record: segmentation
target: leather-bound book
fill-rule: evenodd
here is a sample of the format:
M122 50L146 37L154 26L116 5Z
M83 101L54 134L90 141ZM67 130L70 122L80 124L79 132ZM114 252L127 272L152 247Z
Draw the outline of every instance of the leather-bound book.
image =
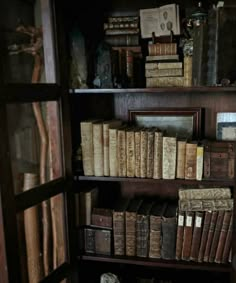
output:
M155 43L153 44L149 44L148 47L148 52L150 56L161 55L173 55L177 54L177 43Z
M176 173L176 137L170 137L164 136L163 139L163 148L162 163L162 167L163 179L175 179Z
M149 128L147 131L147 178L153 178L153 174L154 158L154 140L155 128Z
M190 260L195 261L199 260L198 259L199 250L201 238L202 232L203 222L204 212L196 212L195 215L194 225L193 232L191 247L190 258Z
M127 166L126 147L126 132L127 128L126 127L122 127L117 130L117 149L118 159L117 158L118 165L118 176L121 177L126 177L127 173Z
M232 179L234 178L235 158L235 145L233 142L221 141L208 141L204 142L204 178L208 179L212 178L217 179Z
M191 199L193 200L179 200L179 208L183 211L205 211L212 210L216 211L225 210L229 210L233 209L233 199L204 199L206 200L199 199L201 200L195 199Z
M114 254L117 255L125 255L125 233L126 235L125 228L125 211L127 208L129 201L129 199L119 199L117 203L114 208L113 213L113 227L114 247Z
M232 211L225 211L222 225L219 238L218 245L216 250L215 261L217 263L221 263L223 254L224 247L226 242L227 233L229 228L231 216L232 215Z
M95 207L94 209L93 207L92 216L91 225L98 227L109 228L111 229L112 227L112 210L107 208L99 208Z
M230 218L230 222L226 237L225 243L223 251L222 259L222 263L227 263L229 258L230 251L232 247L232 239L233 223L233 213L232 213Z
M92 128L93 126L93 145L94 163L94 176L104 176L104 163L103 146L104 148L103 141L103 122L101 121L102 122L97 122L93 123Z
M126 238L125 236L126 242L126 255L129 256L135 256L136 254L136 227L137 213L141 205L143 200L138 198L135 198L131 200L127 209L125 213L125 226Z
M193 60L192 56L184 56L184 86L187 87L191 87L192 85L192 76L193 64Z
M176 244L177 224L177 214L176 216L177 210L177 204L178 203L169 201L166 209L164 214L162 218L162 223L161 227L162 231L162 237L161 254L161 258L166 259L175 259Z
M135 175L135 143L134 128L132 127L128 129L127 128L126 135L126 147L127 153L126 151L127 161L127 177L134 177Z
M184 179L185 177L185 167L186 149L186 141L182 141L181 140L177 141L177 156L176 173L176 178L180 179Z
M140 128L136 128L134 132L135 144L135 177L141 177L141 130Z
M209 256L209 262L214 262L217 248L219 241L220 233L222 228L224 216L225 211L219 211L218 214L217 220L216 222L215 229L212 241L211 248Z
M177 228L176 245L176 260L181 260L182 256L183 237L184 233L185 217L185 212L183 212L179 210L178 213L178 224Z
M80 221L80 225L91 225L91 220L93 208L97 205L98 199L98 188L96 187L92 187L94 188L87 188L83 190L79 193L79 203Z
M180 87L184 85L184 77L182 76L174 76L170 77L147 77L146 80L146 86L147 88L158 87ZM174 64L173 62L172 64Z
M162 149L163 143L163 133L158 131L156 131L154 135L154 157L153 164L154 162L153 174L153 178L156 179L161 179L162 177L162 155L163 147Z
M84 228L84 249L85 253L94 253L96 252L95 245L95 229L91 228Z
M98 254L111 255L111 234L112 230L100 229L95 229L95 253Z
M185 179L189 179L193 180L196 179L196 169L197 151L197 143L186 143L186 148L185 165Z
M145 129L141 129L140 140L140 177L142 178L146 178L147 176L147 141L148 133L147 129L143 128Z
M162 216L163 216L167 206L167 202L164 202L160 200L158 200L154 204L150 213L150 238L149 253L149 257L152 258L160 258L161 256L161 226Z
M141 257L146 257L148 256L149 248L149 235L150 229L149 231L150 216L150 212L153 205L153 201L145 198L139 209L137 214L136 229L136 256Z
M213 211L206 211L205 214L203 225L201 240L200 245L198 256L198 262L203 262L203 259L206 246L208 234L209 229L211 220L212 212Z
M191 249L193 232L194 222L194 214L196 214L192 211L186 211L185 214L185 218L184 233L183 238L182 255L182 260L190 260Z
M215 227L218 215L218 211L213 211L212 214L211 220L208 232L207 240L205 249L204 254L203 261L205 262L209 262L209 258L210 254L211 246L213 238Z

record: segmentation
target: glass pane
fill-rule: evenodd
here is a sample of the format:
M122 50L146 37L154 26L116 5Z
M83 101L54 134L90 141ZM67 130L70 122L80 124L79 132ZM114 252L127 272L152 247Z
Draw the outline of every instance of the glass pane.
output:
M34 185L42 184L51 180L58 178L62 176L62 166L60 130L58 106L58 102L53 102L13 104L7 105L8 130L12 164L12 175L15 189L15 193L21 193L24 185L23 182L23 177L24 173L32 173L37 175L38 182Z
M55 53L53 40L52 21L50 7L50 0L29 0L13 1L1 0L0 5L0 32L2 44L1 47L1 60L3 63L3 81L6 83L56 83L55 62Z
M21 258L20 258L22 274L22 283L29 282L29 283L38 282L67 260L67 250L65 233L64 202L63 194L61 194L41 203L22 212L17 215L18 227L18 233L20 254ZM25 190L30 189L34 176L29 174L24 177L29 180L25 182L26 186L24 188Z

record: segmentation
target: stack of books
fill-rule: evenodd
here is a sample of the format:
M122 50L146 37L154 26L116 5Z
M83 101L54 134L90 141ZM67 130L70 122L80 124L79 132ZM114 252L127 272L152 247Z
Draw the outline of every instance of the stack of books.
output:
M177 53L177 43L150 43L148 46L148 51L149 55L146 56L145 71L146 83L146 87L157 87L182 86L184 85L183 68L183 63L179 61L179 56Z

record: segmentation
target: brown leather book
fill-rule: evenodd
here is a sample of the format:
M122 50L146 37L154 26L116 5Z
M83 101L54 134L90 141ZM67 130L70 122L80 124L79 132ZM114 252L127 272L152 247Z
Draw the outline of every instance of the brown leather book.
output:
M186 143L186 147L185 164L185 179L196 179L196 169L197 147L197 143Z
M226 242L227 233L229 228L231 216L232 215L232 211L225 211L225 212L221 229L219 239L217 248L215 258L215 262L217 263L221 263L223 254L224 247Z
M181 140L177 141L177 156L176 173L176 178L180 179L184 179L185 177L185 166L186 148L186 141L182 141Z
M118 171L118 176L121 177L126 177L127 175L127 166L126 147L126 133L127 127L122 127L117 130L117 153Z
M125 211L127 208L129 201L129 199L120 199L115 206L113 212L113 227L114 247L114 254L117 255L125 255Z
M226 238L224 247L223 252L222 259L222 263L227 263L228 261L231 248L232 244L232 233L233 225L232 227L233 223L233 212L231 215L229 227L228 229Z
M153 206L151 211L150 214L150 238L149 253L149 257L152 258L160 258L161 256L161 219L165 211L167 206L167 202L165 202L158 200Z
M198 256L200 244L202 231L203 223L204 212L196 212L195 214L195 218L193 232L192 242L191 247L190 260L195 261L196 261L198 260Z
M178 214L178 223L177 230L176 247L176 260L181 260L182 254L183 239L184 231L184 227L185 213L181 211L179 211Z
M199 251L198 258L198 262L202 262L203 260L205 250L207 241L208 233L210 225L212 215L212 211L206 211L205 214L203 226L203 229L201 239Z
M175 43L156 43L152 44L149 44L148 47L148 52L150 56L161 55L173 55L177 54L177 44Z
M220 234L222 227L224 216L225 211L219 211L215 227L214 235L213 236L211 248L209 258L209 262L214 262L217 248L219 241Z
M92 217L91 224L94 226L108 228L112 228L112 211L111 209L103 208L94 208L92 212Z
M184 232L183 239L182 256L182 260L190 260L191 247L192 241L193 230L194 224L194 212L192 211L186 211L185 214L185 219Z
M127 209L125 213L125 219L126 245L126 255L129 256L135 256L136 254L136 227L137 213L141 205L143 200L138 198L135 198L131 200Z
M207 238L206 246L205 248L203 260L204 262L208 262L209 260L209 258L211 247L213 237L216 223L218 214L218 211L213 211L212 214L211 220L208 233Z

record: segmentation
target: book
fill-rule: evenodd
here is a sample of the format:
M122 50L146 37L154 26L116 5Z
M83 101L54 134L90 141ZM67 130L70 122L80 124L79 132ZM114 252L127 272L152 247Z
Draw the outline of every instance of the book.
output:
M149 178L153 178L154 160L154 144L155 128L149 128L147 131L147 166L147 172L146 177Z
M191 87L192 85L192 75L193 63L192 56L185 56L184 59L184 86L187 87Z
M108 22L109 24L124 23L135 23L139 21L139 16L136 16L131 15L127 16L109 16L108 18Z
M126 134L126 144L127 168L127 177L134 177L135 175L135 136L134 132L135 128L134 127L130 127L132 128L127 129Z
M103 141L103 122L96 122L92 124L93 130L93 145L94 163L94 176L104 176L104 159L103 150L104 146Z
M126 177L127 173L127 167L126 144L126 133L127 127L121 127L117 129L117 154L118 172L118 176L121 177Z
M93 123L94 123L98 120L88 120L80 122L81 137L82 157L83 167L85 177L86 176L90 176L94 175L94 162L93 143Z
M94 227L107 228L112 229L112 209L106 208L104 208L94 207L92 211L91 225L96 226Z
M110 176L118 176L118 139L117 134L118 136L118 129L121 127L119 126L109 127L109 160Z
M100 229L96 229L95 232L95 253L98 254L111 255L111 230Z
M196 169L197 151L197 143L188 143L190 142L186 143L186 148L185 165L185 179L189 179L192 180L196 179Z
M161 256L161 226L162 216L163 216L167 206L167 202L164 202L160 200L159 200L154 203L154 204L151 210L150 215L150 234L149 239L150 243L149 248L149 257L152 258L160 258Z
M213 210L217 211L222 210L231 210L233 207L233 199L215 199L217 200L212 199L208 200L210 199L202 200L194 199L192 200L179 200L179 208L184 211L204 211Z
M121 29L138 28L139 24L138 21L136 22L123 22L105 23L103 24L104 30L115 29Z
M105 121L103 123L103 153L104 161L103 159L104 171L104 176L110 176L109 158L109 129L110 127L114 127L121 126L122 122L121 120L117 120L113 119L115 120L111 120Z
M169 77L182 76L183 74L183 70L179 68L175 69L176 68L170 69L149 69L147 65L151 63L147 62L146 61L145 68L145 77Z
M166 259L175 259L176 243L177 222L176 219L177 207L177 203L175 202L169 201L167 207L163 216L162 219L161 227L162 231L162 237L161 254L161 258Z
M196 212L195 215L194 225L192 239L190 256L190 260L194 261L198 261L198 257L200 245L202 232L203 224L203 222L204 212Z
M135 143L135 177L141 177L141 130L140 128L136 128L134 133Z
M232 214L232 211L225 211L223 221L220 232L220 234L217 247L215 256L215 260L213 260L217 263L221 263L222 261L223 251L226 244L226 240L227 234L229 227Z
M165 69L163 70L172 69L182 69L183 65L182 66L182 62L149 62L145 64L145 69L152 70L161 70Z
M204 262L208 262L209 260L210 253L212 241L214 233L216 223L218 215L218 211L213 211L212 214L209 228L208 232L206 245L204 253L203 260Z
M79 198L80 204L79 202L80 218L80 225L91 225L91 221L92 213L93 208L97 205L98 201L98 188L96 187L90 187L92 188L87 188L83 190L79 193Z
M156 179L161 179L162 177L162 164L163 140L163 133L159 131L156 131L154 135L154 150L153 167L153 178Z
M202 181L200 180L202 180L203 172L203 162L204 150L204 146L200 145L197 145L196 162L196 180Z
M122 34L120 35L105 35L104 37L104 41L107 43L112 46L139 46L139 35L137 34Z
M200 244L198 256L198 262L203 262L203 259L205 251L208 235L210 224L211 223L212 211L206 211L205 213L202 231L201 241Z
M83 229L84 235L84 251L87 253L94 253L96 252L95 245L95 229L91 228L85 228Z
M182 256L183 237L184 233L185 217L185 213L179 210L178 213L178 224L177 228L176 245L176 252L175 259L177 260L181 260Z
M185 167L186 149L186 141L177 140L177 155L176 174L176 178L180 179L184 179L185 177Z
M131 199L127 209L126 208L125 215L125 226L126 238L125 236L126 242L126 255L129 256L135 256L136 254L136 227L137 213L141 205L143 200L138 198L133 198L135 199Z
M109 28L105 29L105 35L121 35L125 34L123 35L135 34L139 34L139 28L131 27L126 27L128 28L122 27L124 28Z
M154 203L153 201L148 199L144 199L137 213L136 228L136 256L141 257L148 257L149 247L149 240L150 226L149 228L150 222L150 212L152 207Z
M190 259L191 250L193 231L194 223L194 219L195 213L192 211L186 211L185 214L185 221L183 237L182 254L182 260L186 260L189 261Z
M146 87L152 88L153 87L179 87L183 86L184 78L185 77L180 76L176 76L174 77L158 77L146 78Z
M233 224L233 214L232 212L230 219L229 227L227 232L226 239L224 247L222 257L222 261L220 262L224 263L227 263L229 260L230 255L230 251L232 247L232 240Z
M146 128L142 128L140 134L140 177L142 178L146 178L147 176L147 144L148 132Z
M155 36L169 36L171 31L176 35L180 35L179 10L179 6L175 4L168 4L170 5L165 5L158 8L145 9L141 9L140 12L140 18L141 34L142 38L151 38L153 33L155 33Z
M176 137L170 137L164 136L163 139L163 145L162 164L162 178L165 179L175 179L176 171Z
M169 62L168 61L171 63L174 61L179 61L179 55L177 54L173 54L175 55L150 55L146 56L146 62L161 61Z
M125 227L125 211L127 208L129 203L129 199L119 199L114 208L113 213L113 227L114 247L114 254L117 255L125 255L125 234L126 236Z
M149 56L164 55L176 55L177 53L177 43L150 43L152 44L148 44L148 52Z

